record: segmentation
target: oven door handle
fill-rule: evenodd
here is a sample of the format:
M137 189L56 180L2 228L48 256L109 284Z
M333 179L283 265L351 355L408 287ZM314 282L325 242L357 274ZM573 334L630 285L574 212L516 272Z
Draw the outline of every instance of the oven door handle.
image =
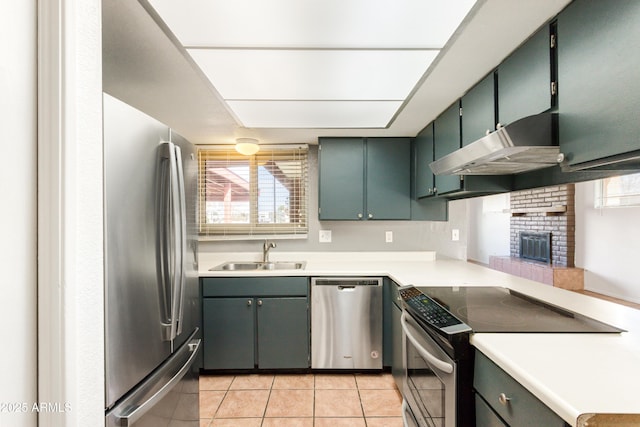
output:
M407 338L415 347L419 354L423 358L439 370L445 373L450 374L454 371L453 365L447 362L441 360L436 357L430 353L420 345L418 341L413 335L409 329L409 326L406 312L403 312L401 318L401 325L404 332Z
M410 410L407 402L406 399L403 399L402 404L402 414L403 426L408 426L410 425L408 419L408 414Z

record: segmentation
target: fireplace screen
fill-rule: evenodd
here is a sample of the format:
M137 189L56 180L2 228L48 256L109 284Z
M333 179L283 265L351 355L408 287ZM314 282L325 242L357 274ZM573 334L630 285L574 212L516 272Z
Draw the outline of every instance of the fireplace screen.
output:
M551 261L551 233L544 233L522 232L520 234L520 258L550 263Z

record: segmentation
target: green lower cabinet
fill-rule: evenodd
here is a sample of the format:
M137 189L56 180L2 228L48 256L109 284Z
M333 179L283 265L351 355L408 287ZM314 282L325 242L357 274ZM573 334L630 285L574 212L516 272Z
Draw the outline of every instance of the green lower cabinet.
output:
M203 298L204 359L204 369L254 369L255 337L255 307L252 298Z
M567 423L513 378L482 353L477 350L475 354L474 377L474 388L476 392L476 422L478 427L500 427L504 426L525 427L568 427Z
M298 298L258 298L257 303L257 364L259 369L286 369L305 368L309 367L309 326L306 320L308 315L308 305L307 298L296 297Z
M508 427L497 415L485 401L476 393L475 399L476 411L476 427Z
M309 287L307 277L237 277L233 278L201 278L203 301L203 343L204 349L203 368L210 370L234 369L238 370L259 369L302 369L310 367L310 346Z

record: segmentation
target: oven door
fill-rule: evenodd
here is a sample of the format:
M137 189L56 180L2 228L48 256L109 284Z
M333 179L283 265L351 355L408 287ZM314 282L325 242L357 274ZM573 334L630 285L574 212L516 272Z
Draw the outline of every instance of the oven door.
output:
M446 353L417 323L405 309L402 315L401 321L403 332L403 340L405 364L405 375L403 387L404 397L410 411L419 427L456 427L456 364Z

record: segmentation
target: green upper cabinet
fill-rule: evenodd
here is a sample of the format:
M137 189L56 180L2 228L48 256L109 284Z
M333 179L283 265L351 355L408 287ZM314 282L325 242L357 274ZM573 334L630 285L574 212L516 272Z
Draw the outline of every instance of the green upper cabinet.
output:
M446 199L439 198L435 197L435 178L429 165L434 159L434 136L433 132L434 126L433 122L428 125L413 139L412 146L412 165L411 220L447 221L448 217L448 208Z
M437 160L461 148L460 108L459 100L453 104L437 117L434 123L434 159ZM459 175L437 175L435 178L435 191L439 194L445 194L454 191L460 190L462 184Z
M410 184L410 138L320 138L319 145L319 220L350 220L373 219L387 220L410 219L411 215Z
M404 219L411 219L410 178L410 138L368 138L366 146L366 157L367 161L366 176L366 205L367 219L389 220Z
M414 139L414 197L417 199L434 195L434 176L429 166L434 159L434 146L433 123L429 123Z
M552 94L552 56L550 26L544 26L498 66L498 122L503 126L524 117L541 113L550 109L554 101Z
M558 36L559 118L560 148L570 165L574 165L640 149L640 121L637 116L640 109L640 86L638 78L640 67L640 3L636 0L620 0L615 2L575 0L558 17Z
M485 136L487 133L495 130L496 122L495 109L496 111L494 73L491 73L482 80L461 98L462 116L462 145L465 146Z
M362 218L364 213L363 207L364 203L364 138L321 138L319 144L319 220L356 220Z

